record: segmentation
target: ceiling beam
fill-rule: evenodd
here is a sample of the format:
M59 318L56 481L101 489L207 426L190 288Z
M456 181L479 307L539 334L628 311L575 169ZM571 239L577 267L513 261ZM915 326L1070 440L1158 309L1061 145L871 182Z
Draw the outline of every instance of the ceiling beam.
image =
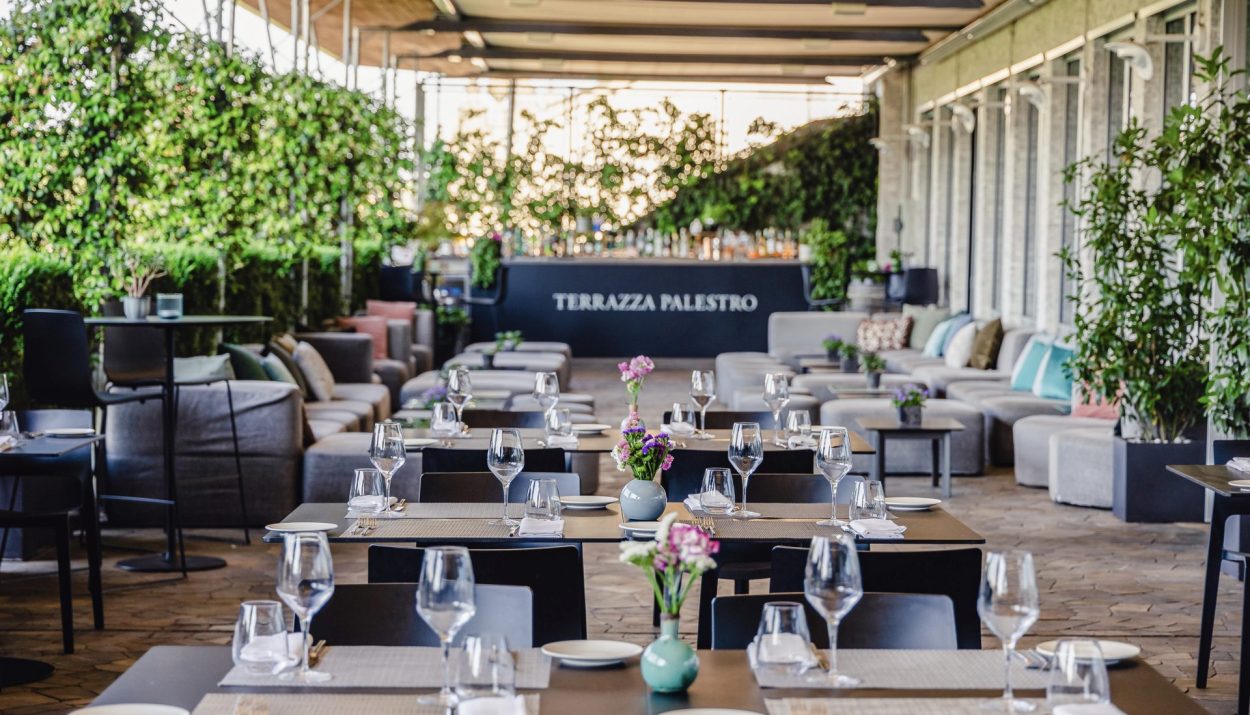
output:
M682 83L701 82L723 84L731 83L781 85L794 85L829 86L823 77L772 75L728 74L705 74L701 75L621 72L600 72L596 73L582 72L496 70L493 69L487 73L470 77L485 77L505 79L542 79L615 80Z
M783 65L828 66L833 67L874 65L885 62L884 56L860 55L756 55L734 54L662 54L650 53L574 51L463 47L455 50L448 50L430 57L439 59L462 58L480 58L484 60L588 61L674 64L690 64Z
M845 6L846 14L851 14L855 6L860 5L877 8L933 9L983 9L983 0L864 0L841 2L830 0L663 0L663 2L680 3L709 3L739 5L810 5Z
M908 27L840 27L800 28L647 24L605 24L547 20L518 20L479 18L465 18L457 20L448 17L414 22L395 29L399 31L422 32L476 32L498 34L519 34L538 33L570 35L636 36L694 37L709 38L751 38L847 41L914 42L926 43L930 40L921 30ZM961 26L924 27L923 29L952 32L961 29Z

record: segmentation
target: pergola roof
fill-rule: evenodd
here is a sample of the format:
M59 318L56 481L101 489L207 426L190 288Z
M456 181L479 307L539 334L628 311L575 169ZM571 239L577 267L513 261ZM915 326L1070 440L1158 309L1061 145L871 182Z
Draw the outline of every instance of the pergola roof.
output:
M802 83L821 83L826 76L857 76L867 68L894 59L907 59L981 16L1004 0L869 0L858 2L831 2L827 0L350 0L352 26L360 29L359 63L368 66L384 66L387 51L398 66L460 77L524 77ZM310 0L316 44L333 56L342 56L344 9L349 0ZM288 27L292 9L290 0L267 0L270 21ZM259 11L262 0L243 0L245 4Z

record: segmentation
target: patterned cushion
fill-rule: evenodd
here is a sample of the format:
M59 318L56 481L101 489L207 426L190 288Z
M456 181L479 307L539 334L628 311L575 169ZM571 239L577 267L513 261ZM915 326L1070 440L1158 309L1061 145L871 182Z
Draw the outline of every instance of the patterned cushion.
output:
M913 323L913 319L908 315L900 318L892 319L864 320L859 324L857 332L857 342L861 350L865 352L877 352L885 350L899 350L908 346Z

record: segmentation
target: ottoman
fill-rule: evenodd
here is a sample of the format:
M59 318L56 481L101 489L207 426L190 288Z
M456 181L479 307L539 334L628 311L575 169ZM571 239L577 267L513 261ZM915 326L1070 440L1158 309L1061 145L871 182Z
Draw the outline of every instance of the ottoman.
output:
M1100 428L1079 428L1059 431L1049 437L1049 491L1051 499L1056 502L1078 506L1110 509L1113 501L1113 430Z
M963 403L942 399L929 399L924 408L926 416L953 418L962 423L966 429L952 434L951 474L967 475L980 474L984 467L984 423L980 411ZM873 436L856 422L861 417L895 418L898 412L887 398L869 399L842 399L825 402L820 409L820 424L845 426L871 442ZM899 441L888 443L886 458L886 474L929 474L932 463L932 451L929 442ZM873 466L874 455L855 455L852 472L868 474Z
M1059 416L1067 415L1070 410L1070 402L1036 397L1024 392L1014 395L991 396L978 401L966 403L980 410L984 416L987 456L991 464L998 466L1011 466L1014 462L1014 426L1019 420L1036 415Z
M1109 435L1113 433L1115 421L1094 418L1053 415L1036 415L1020 419L1013 425L1015 476L1016 483L1024 486L1044 488L1050 485L1050 441L1053 434L1076 429L1101 429Z
M571 345L563 342L543 341L533 341L523 340L521 344L514 348L512 352L523 352L554 353L563 355L567 359L572 359ZM465 352L481 353L494 348L496 344L492 341L472 343L465 348Z

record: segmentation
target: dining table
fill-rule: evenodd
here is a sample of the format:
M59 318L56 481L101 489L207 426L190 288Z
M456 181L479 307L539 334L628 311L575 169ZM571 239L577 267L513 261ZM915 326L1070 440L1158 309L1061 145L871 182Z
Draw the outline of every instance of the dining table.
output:
M434 432L427 428L407 428L403 430L410 452L419 451L427 446L460 449L486 450L491 432L491 428L472 428L468 434L449 437ZM601 433L577 435L577 445L562 446L565 452L607 454L620 442L619 430L609 427ZM730 430L708 430L711 439L697 439L693 437L675 438L679 445L675 451L690 450L723 452L727 450L730 438ZM549 438L544 429L535 428L523 428L518 430L526 449L543 448L547 446ZM875 453L874 446L857 433L850 432L852 454L870 455ZM811 447L788 447L775 445L771 440L763 440L764 452L779 452L805 449L812 451ZM435 440L430 444L413 444L414 440L418 441Z
M551 665L547 688L523 691L537 696L540 715L583 715L587 713L609 713L613 715L652 715L692 708L731 708L751 713L788 712L769 709L792 704L791 714L807 713L917 715L980 712L981 702L999 698L1001 690L938 688L868 688L828 689L759 687L744 650L698 650L699 675L685 693L665 694L651 692L642 679L637 657L615 667L584 669ZM275 707L280 700L300 694L313 696L303 702L319 702L318 711L348 714L385 711L369 704L367 695L393 696L372 702L389 702L396 712L424 713L416 707L414 695L431 690L400 688L219 686L233 665L229 646L190 646L156 646L148 651L94 700L95 706L138 702L179 707L198 714L214 712L211 700L237 711L241 704L263 707L267 712L292 712ZM1128 715L1201 715L1206 712L1145 661L1133 659L1108 668L1112 703ZM956 670L965 662L981 661L984 651L951 651L942 657ZM1017 697L1043 699L1044 690L1016 689Z

